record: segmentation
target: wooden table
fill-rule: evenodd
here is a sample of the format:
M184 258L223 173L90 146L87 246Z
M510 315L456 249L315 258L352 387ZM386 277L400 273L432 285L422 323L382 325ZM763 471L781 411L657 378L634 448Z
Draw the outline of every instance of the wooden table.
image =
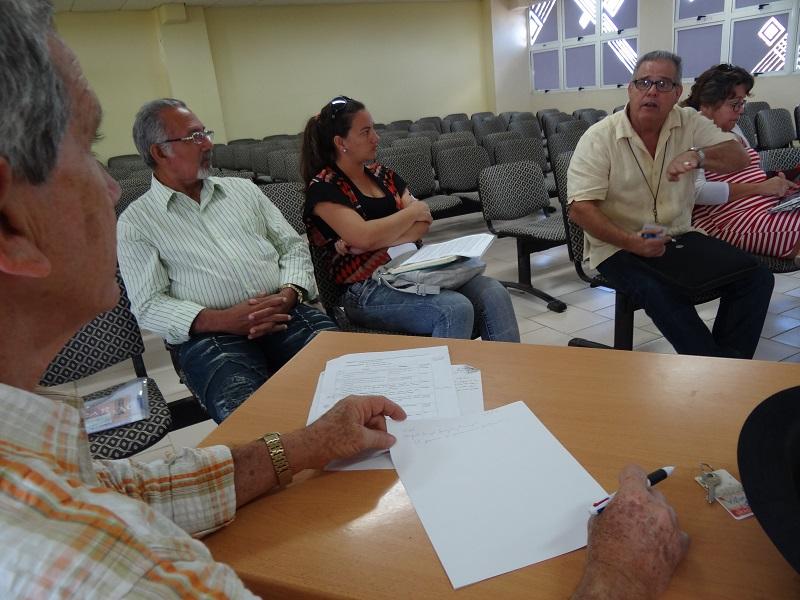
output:
M736 522L719 504L707 505L702 490L693 479L701 460L738 476L736 449L740 428L751 409L770 394L800 383L799 365L589 349L343 333L322 333L206 439L204 444L249 442L269 430L290 431L304 425L318 376L328 359L347 353L448 344L453 364L468 363L481 369L486 409L522 399L574 456L607 489L615 489L620 468L633 461L650 470L669 463L677 466L676 474L658 487L675 507L681 524L693 539L688 556L679 567L666 598L800 598L800 578L783 559L753 518ZM586 554L581 550L454 591L394 470L301 474L290 487L241 508L233 524L205 539L215 558L231 565L254 592L268 598L567 598L579 579Z

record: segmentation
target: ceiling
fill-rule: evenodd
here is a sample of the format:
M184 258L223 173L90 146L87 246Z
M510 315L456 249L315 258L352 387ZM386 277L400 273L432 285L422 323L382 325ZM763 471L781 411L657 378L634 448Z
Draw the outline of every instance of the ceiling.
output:
M104 11L133 10L147 10L155 8L163 4L183 4L190 6L223 7L260 6L304 4L366 3L389 2L449 1L447 0L53 0L56 12L81 12Z

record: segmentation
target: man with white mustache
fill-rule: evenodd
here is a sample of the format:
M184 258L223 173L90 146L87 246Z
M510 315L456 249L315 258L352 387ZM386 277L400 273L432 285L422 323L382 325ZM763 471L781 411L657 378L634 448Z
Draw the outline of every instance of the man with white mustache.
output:
M131 300L132 309L142 327L157 333L175 346L186 384L217 423L222 421L320 331L336 329L328 316L302 302L315 297L317 293L310 256L305 241L296 233L280 212L252 182L239 178L210 177L213 132L206 129L198 117L179 99L158 99L145 104L137 114L133 128L134 142L145 163L153 169L151 189L125 209L118 222L118 251L120 268Z

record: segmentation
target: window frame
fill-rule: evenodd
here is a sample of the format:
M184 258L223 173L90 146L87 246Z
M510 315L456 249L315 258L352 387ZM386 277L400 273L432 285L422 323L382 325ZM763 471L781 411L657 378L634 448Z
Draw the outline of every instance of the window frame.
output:
M740 8L735 7L736 0L725 0L722 12L706 16L678 19L680 0L673 0L673 51L679 53L678 44L678 33L685 30L722 23L719 63L732 63L735 24L742 21L788 13L787 24L787 47L785 64L783 70L753 73L759 77L779 77L800 72L800 40L798 22L800 18L800 0L777 0L772 2ZM683 82L692 82L697 75L684 75ZM794 64L791 57L795 57Z
M595 4L595 33L582 36L566 37L565 2L574 0L556 0L553 8L556 12L557 24L557 40L539 43L531 43L531 13L534 5L548 0L530 3L526 17L527 41L529 60L530 94L584 91L582 90L616 89L622 84L603 84L603 49L605 43L615 40L635 38L638 52L639 40L639 21L641 13L641 0L624 0L636 3L636 27L626 28L606 33L601 30L603 0L592 0ZM567 87L566 56L567 50L594 44L595 68L594 78L595 84L591 86ZM559 89L536 89L534 71L534 55L540 52L558 50L559 78Z

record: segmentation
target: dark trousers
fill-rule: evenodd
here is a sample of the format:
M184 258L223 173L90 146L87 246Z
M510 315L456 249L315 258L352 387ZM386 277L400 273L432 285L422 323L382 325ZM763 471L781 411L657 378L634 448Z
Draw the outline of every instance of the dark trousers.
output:
M598 265L597 269L617 289L630 295L636 304L642 307L679 354L752 359L757 347L774 285L774 277L769 270L761 266L750 272L741 279L719 288L721 295L719 307L712 331L710 331L695 309L692 299L680 290L660 280L635 257L626 251L619 251Z
M203 404L213 420L219 424L313 338L319 332L325 330L336 330L336 326L326 314L301 303L291 311L292 319L287 324L288 328L284 331L268 334L252 340L242 336L220 333L207 334L196 336L177 347L180 365L187 385Z

